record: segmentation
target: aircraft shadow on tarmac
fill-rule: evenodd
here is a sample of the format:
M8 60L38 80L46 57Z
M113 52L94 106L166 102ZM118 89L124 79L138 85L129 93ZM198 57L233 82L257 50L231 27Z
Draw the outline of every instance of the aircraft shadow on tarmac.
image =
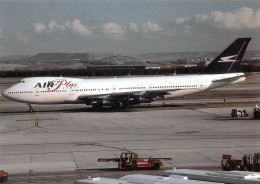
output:
M74 171L90 171L90 170L97 171L127 171L125 170L121 170L115 166L115 168L103 168L89 169L80 169L78 170L78 169ZM129 169L130 172L134 170L134 171L137 170L154 170L151 168L138 168L130 170ZM116 166L116 163L115 164Z
M257 120L255 119L254 118L249 116L247 117L238 117L224 116L219 117L221 116L216 117L213 119L217 120L222 121L238 121L253 120Z
M53 106L47 107L49 106L34 106L34 109L39 108L38 112L41 113L72 113L86 112L93 113L101 113L106 112L106 113L127 112L145 111L154 110L166 110L183 109L187 109L208 108L218 108L236 106L239 104L244 104L240 102L227 103L219 102L209 102L195 103L183 102L185 103L180 103L176 104L172 103L166 104L167 103L157 104L153 104L134 106L134 108L124 109L112 109L109 107L105 107L102 109L92 109L91 106L81 107L70 107L58 106L62 108L57 108ZM23 108L21 110L16 108L14 109L9 108L8 110L3 108L1 109L0 110L0 117L2 113L2 115L11 114L28 114L29 112ZM226 119L222 117L223 118L219 120L226 120ZM34 113L36 112L35 110Z
M52 108L47 109L46 106L41 108L41 106L38 106L39 110L38 111L40 113L46 113L51 112L49 113L66 112L71 113L88 112L99 113L106 112L110 113L121 112L133 112L143 110L163 110L167 109L171 107L175 107L179 108L183 106L179 105L176 105L170 104L172 105L155 105L137 106L133 107L135 108L123 109L112 109L108 107L104 107L103 109L99 109L97 110L90 107L79 107L81 108L75 107L71 108L71 107L68 108L64 107L66 108L62 107L61 109L54 108L56 109L50 109ZM5 108L4 111L0 111L0 114L28 114L29 112L25 110L19 110L15 109L12 111L8 109L8 112ZM33 111L34 114L36 111Z

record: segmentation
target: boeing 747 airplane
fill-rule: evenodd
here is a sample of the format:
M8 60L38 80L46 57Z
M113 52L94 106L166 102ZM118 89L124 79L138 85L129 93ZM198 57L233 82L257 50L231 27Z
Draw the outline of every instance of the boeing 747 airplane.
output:
M31 104L78 104L78 103L90 105L95 109L99 109L105 106L110 106L113 108L128 108L141 103L150 103L158 98L167 98L183 96L208 90L240 82L245 80L245 74L236 72L251 39L252 38L238 38L215 58L203 71L196 75L176 76L137 77L115 78L93 79L84 79L64 77L35 77L22 79L20 82L3 91L2 96L8 99L19 102L28 104L30 108L29 111L33 111Z

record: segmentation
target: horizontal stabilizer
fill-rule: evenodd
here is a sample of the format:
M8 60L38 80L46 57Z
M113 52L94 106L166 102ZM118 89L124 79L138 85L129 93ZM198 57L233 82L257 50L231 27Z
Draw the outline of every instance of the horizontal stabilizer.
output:
M241 75L237 76L228 78L220 79L212 80L212 82L232 82L237 80L243 77L245 77L245 75Z

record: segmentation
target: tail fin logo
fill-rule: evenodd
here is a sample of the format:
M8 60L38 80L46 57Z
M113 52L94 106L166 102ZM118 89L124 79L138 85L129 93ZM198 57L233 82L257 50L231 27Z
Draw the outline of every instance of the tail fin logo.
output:
M234 41L224 50L208 65L207 66L204 70L199 73L204 74L216 74L231 73L238 72L239 70L240 62L241 62L247 47L251 39L252 38L238 38Z
M217 61L221 63L228 62L235 62L239 60L235 60L237 56L238 55L233 55L231 56L221 57L219 61Z

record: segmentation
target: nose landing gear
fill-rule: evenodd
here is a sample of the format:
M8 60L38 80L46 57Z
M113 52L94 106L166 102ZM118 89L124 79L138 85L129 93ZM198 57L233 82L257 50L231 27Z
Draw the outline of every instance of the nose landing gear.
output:
M29 112L33 112L33 109L31 104L28 104L29 108Z

